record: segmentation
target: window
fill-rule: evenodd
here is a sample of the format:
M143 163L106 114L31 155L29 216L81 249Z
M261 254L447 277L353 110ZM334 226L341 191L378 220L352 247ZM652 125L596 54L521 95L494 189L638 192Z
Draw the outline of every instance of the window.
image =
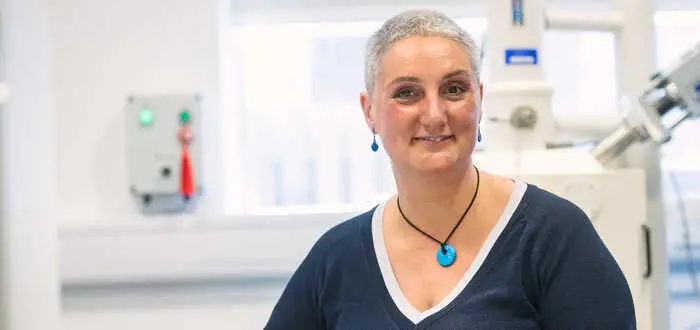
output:
M232 33L236 92L231 119L235 128L228 133L227 142L235 144L236 154L227 160L237 172L228 176L226 185L240 189L235 198L226 198L227 214L335 210L370 205L394 192L394 184L389 160L382 152L372 153L370 147L372 136L365 124L359 103L359 94L363 87L363 53L367 37L380 25L380 21L342 21L309 23L252 23L234 26ZM600 115L616 113L618 107L615 74L614 36L610 33L549 31L545 35L543 52L545 75L554 88L553 110L555 114ZM700 16L685 16L681 20L671 13L661 13L659 17L659 63L668 63L692 45L692 36L700 35ZM458 21L479 41L487 28L484 18L465 18ZM666 149L668 153L689 149L674 143ZM488 90L488 71L482 73Z
M243 159L245 176L235 176L235 185L244 180L245 192L242 200L227 204L227 213L253 213L266 212L283 207L287 210L298 208L321 210L337 209L343 205L360 205L374 203L394 192L394 184L389 160L383 152L373 153L370 148L372 136L365 123L359 101L359 94L364 88L364 48L370 34L380 26L380 21L361 22L261 24L234 27L235 53L240 55L237 67L242 68L238 84L243 90L237 103L242 105L236 110L236 124L238 141L248 141L237 147L245 155ZM485 27L482 20L465 20L461 23L476 35L481 35Z
M656 14L657 38L657 65L662 70L676 61L687 51L700 42L700 11L669 11ZM700 170L700 150L690 144L700 140L700 120L689 120L680 125L673 133L672 140L663 146L662 151L663 158L662 165L665 170Z

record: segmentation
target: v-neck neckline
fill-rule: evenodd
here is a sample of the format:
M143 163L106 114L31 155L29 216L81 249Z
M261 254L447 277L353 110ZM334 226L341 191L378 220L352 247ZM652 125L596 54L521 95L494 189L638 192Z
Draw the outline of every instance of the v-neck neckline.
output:
M467 287L484 264L488 257L490 252L510 221L519 205L527 189L527 183L516 181L509 200L498 221L491 230L468 269L458 283L442 301L431 308L422 312L416 309L408 300L399 286L398 281L394 273L389 260L384 239L383 226L383 217L386 204L388 200L383 202L376 207L372 216L371 231L374 255L381 274L380 284L383 284L389 295L389 299L398 309L400 313L415 325L429 317L438 313L450 305Z

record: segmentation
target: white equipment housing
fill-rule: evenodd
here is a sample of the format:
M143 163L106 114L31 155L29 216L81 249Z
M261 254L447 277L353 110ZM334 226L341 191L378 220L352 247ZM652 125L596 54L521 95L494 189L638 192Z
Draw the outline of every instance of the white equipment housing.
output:
M545 79L540 60L544 34L547 29L588 30L615 32L618 61L617 75L620 94L640 95L638 76L649 76L653 67L654 40L648 36L653 33L653 14L652 1L615 0L615 12L590 14L547 11L545 0L489 0L487 4L487 31L485 57L490 74L485 90L485 116L481 123L488 126L485 136L484 151L475 155L475 163L485 169L534 184L569 199L581 207L591 218L596 229L622 269L632 291L636 312L638 329L667 329L670 325L665 282L668 277L662 214L660 208L659 160L652 149L641 150L625 169L607 169L588 150L560 149L548 149L548 144L554 140L557 122L552 110L552 89ZM620 60L631 54L644 54L632 60Z
M552 111L552 88L546 81L540 61L540 53L545 27L544 0L497 0L487 2L487 44L486 56L490 72L485 101L486 119L488 127L488 140L486 144L489 151L504 150L521 150L544 149L548 140L554 133L554 121Z

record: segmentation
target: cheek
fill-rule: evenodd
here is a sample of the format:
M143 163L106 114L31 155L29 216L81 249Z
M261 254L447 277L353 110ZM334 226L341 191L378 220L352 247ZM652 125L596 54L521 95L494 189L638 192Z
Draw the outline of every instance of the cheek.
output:
M417 117L414 110L408 108L404 108L394 105L383 107L378 117L379 122L380 123L383 135L388 139L392 137L407 135L417 120Z
M471 104L463 104L459 105L452 106L449 110L451 119L450 125L453 130L464 131L469 131L474 130L478 122L479 114L479 108Z

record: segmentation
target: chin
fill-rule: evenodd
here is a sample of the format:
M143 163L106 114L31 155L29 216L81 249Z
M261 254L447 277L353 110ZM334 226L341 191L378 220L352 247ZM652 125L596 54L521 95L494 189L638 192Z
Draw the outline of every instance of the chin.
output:
M432 155L424 158L415 164L415 168L420 172L427 173L437 173L451 171L459 167L460 163L458 161L459 158L452 155L441 155L443 156Z

